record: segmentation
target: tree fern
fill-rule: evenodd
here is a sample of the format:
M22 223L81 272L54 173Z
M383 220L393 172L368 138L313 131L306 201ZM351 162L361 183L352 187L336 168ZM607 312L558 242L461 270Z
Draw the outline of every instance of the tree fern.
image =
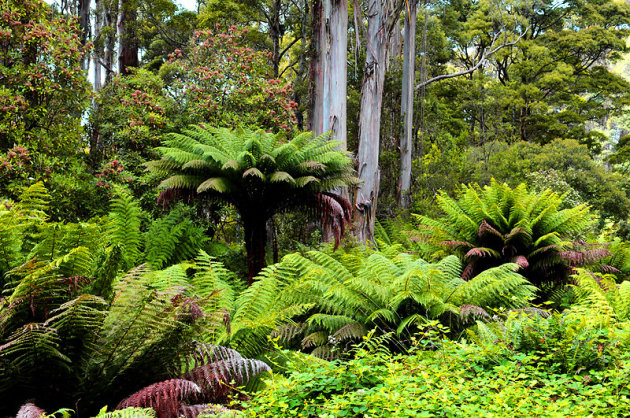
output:
M419 230L430 244L427 249L439 256L446 254L455 254L466 264L461 276L467 280L487 269L507 263L517 263L521 268L521 273L536 285L566 283L571 267L585 260L592 261L605 257L609 253L604 249L582 249L575 242L592 224L594 220L584 205L561 210L562 197L548 190L535 194L528 192L524 184L513 189L492 179L491 184L482 188L476 185L463 186L457 200L442 193L438 199L438 204L444 213L440 219L434 219L418 216L421 223Z
M460 308L473 306L481 311L499 307L507 308L527 306L536 289L515 271L518 266L511 264L492 269L467 282L460 278L462 267L460 260L453 255L437 263L429 263L405 253L400 253L389 258L378 252L363 250L362 256L353 248L349 253L342 250L335 253L312 251L302 254L289 254L278 264L263 271L257 282L236 300L236 312L232 318L233 337L231 342L253 356L259 353L272 329L287 342L294 341L297 332L302 334L302 348L327 356L344 351L354 341L358 341L368 330L376 328L380 334L392 333L405 334L429 319L441 319L454 329L465 325L468 317L460 317ZM291 305L297 310L289 316Z
M335 188L344 187L356 182L348 155L335 149L337 145L324 136L316 137L309 133L299 135L287 142L281 137L260 131L217 129L204 129L200 127L193 127L180 134L171 134L159 149L162 159L148 163L147 167L158 175L167 177L160 185L162 192L158 201L165 202L177 198L219 199L233 205L240 215L244 228L250 280L263 268L266 236L265 229L266 222L277 212L296 208L305 208L319 218L323 226L331 231L337 245L350 218L351 204L344 198L329 191Z
M131 407L150 408L155 409L157 417L163 418L177 416L179 411L180 404L192 395L200 392L201 390L198 385L188 380L180 379L172 379L165 381L156 383L148 386L126 398L117 405L116 409L122 409Z

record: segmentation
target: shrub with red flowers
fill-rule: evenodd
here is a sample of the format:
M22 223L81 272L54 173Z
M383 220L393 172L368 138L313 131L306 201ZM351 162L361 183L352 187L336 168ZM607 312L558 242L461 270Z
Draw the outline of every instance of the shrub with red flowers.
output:
M169 56L170 60L161 67L160 74L170 86L169 90L175 99L180 112L179 126L201 123L218 127L250 126L276 131L290 131L295 125L295 109L298 104L291 100L292 88L286 81L273 78L270 63L270 53L257 51L245 46L244 36L248 30L239 31L233 25L227 32L216 34L208 30L195 32L188 51L176 50Z
M98 179L95 186L103 188L111 188L113 183L119 184L130 183L135 179L125 168L122 162L116 159L115 159L105 164L102 169L97 173L95 175Z
M160 144L161 135L173 128L167 112L172 102L168 97L161 79L156 75L147 70L130 68L131 74L125 76L119 75L98 93L93 111L90 116L90 127L93 137L99 137L92 141L92 147L99 148L91 150L93 157L95 152L99 155L93 161L97 163L102 159L110 159L116 156L126 156L126 159L136 159L145 160L155 158L153 148Z
M31 157L28 149L20 146L15 146L4 154L0 154L0 185L5 186L10 182L27 179L29 177L31 170Z
M18 143L34 152L43 152L49 155L56 153L61 154L77 148L81 137L80 118L89 103L90 92L89 85L80 66L80 59L89 47L82 47L78 37L79 29L76 20L62 18L48 19L49 9L42 0L10 0L4 2L0 14L0 151L6 151Z

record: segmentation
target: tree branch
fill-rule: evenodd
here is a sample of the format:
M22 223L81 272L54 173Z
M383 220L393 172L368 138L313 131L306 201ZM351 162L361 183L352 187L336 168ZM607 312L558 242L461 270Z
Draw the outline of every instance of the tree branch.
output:
M278 57L278 60L281 60L285 53L296 43L303 38L301 36L297 36L288 46L281 51Z
M472 73L473 72L480 68L487 59L500 50L506 47L512 46L519 42L527 32L527 29L523 33L518 36L516 40L508 43L505 42L483 55L481 59L472 67L466 70L460 71L455 73L447 74L440 75L427 80L415 86L416 91L417 90L430 84L445 79L452 78Z

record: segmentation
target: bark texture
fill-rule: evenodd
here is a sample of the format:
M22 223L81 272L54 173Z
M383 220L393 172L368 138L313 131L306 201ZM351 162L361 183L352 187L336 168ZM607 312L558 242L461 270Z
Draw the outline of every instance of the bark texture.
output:
M98 92L102 86L102 66L101 62L104 52L104 44L101 38L104 18L103 7L100 0L95 0L95 16L94 20L95 24L94 35L95 44L93 54L94 81L93 83L95 92Z
M346 83L347 73L348 11L348 5L347 0L320 0L315 2L313 10L314 15L313 19L315 30L314 38L315 46L315 54L312 71L314 85L313 100L310 129L318 135L332 130L332 138L340 142L341 148L345 150L347 146L347 111L347 87Z
M413 114L415 75L415 42L417 11L418 0L411 0L406 8L406 16L404 24L403 41L403 63L402 86L401 104L402 130L400 144L401 160L400 183L400 204L402 208L407 209L410 203L411 174L412 164L413 134Z
M120 13L118 22L119 44L119 53L118 55L119 69L120 74L128 74L130 67L139 67L139 59L138 52L139 48L136 30L137 18L137 8L134 0L121 0L119 6Z
M248 213L241 218L243 223L245 239L245 245L247 254L248 274L248 282L251 287L254 279L266 265L265 254L267 239L267 230L266 225L268 218L261 214Z
M356 235L360 242L369 242L373 241L375 219L380 179L380 171L378 162L379 154L381 114L384 81L388 58L389 42L400 12L405 1L395 0L369 0L367 16L368 22L366 41L366 57L361 90L359 128L358 175L362 181L357 190L355 201L356 211L355 219L357 224Z
M90 36L90 10L91 0L78 0L78 13L79 23L81 31L81 36L80 40L82 45L86 45L87 42ZM86 70L89 66L89 58L87 55L82 58L81 62L81 66L82 70Z
M116 54L115 45L116 47L117 31L117 24L119 11L118 4L115 0L109 0L104 3L104 24L108 29L106 35L103 62L103 66L106 72L105 80L105 84L109 83L115 75L114 65Z

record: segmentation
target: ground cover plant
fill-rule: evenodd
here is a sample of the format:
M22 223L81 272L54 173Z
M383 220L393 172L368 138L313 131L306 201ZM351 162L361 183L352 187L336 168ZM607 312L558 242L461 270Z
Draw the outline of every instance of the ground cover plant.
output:
M460 417L478 415L497 417L508 416L590 416L594 415L623 416L629 405L630 399L626 383L629 373L625 355L618 358L620 366L599 370L584 371L578 374L549 370L538 362L538 354L515 353L498 363L489 362L483 350L478 346L439 339L430 343L431 350L416 350L401 356L359 350L353 360L343 363L322 361L300 356L293 359L285 376L275 375L268 382L267 388L251 401L248 416L314 416L323 417L346 416L376 416L380 417L403 416L447 416ZM418 344L429 342L419 337Z

